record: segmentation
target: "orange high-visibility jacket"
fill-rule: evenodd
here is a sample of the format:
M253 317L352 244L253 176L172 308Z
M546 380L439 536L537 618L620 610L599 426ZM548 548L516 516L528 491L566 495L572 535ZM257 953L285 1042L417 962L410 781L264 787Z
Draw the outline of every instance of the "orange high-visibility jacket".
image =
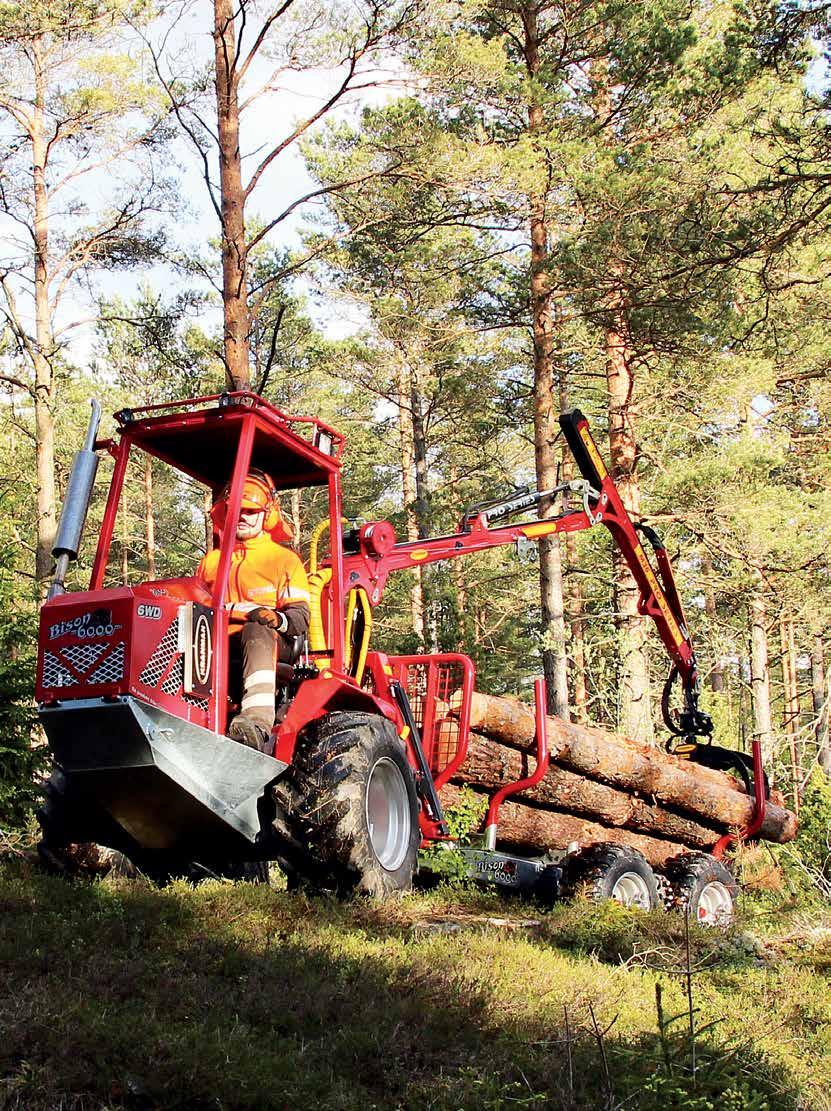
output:
M295 552L274 542L268 533L262 532L254 538L236 542L232 555L226 601L232 605L231 623L237 624L245 621L247 613L259 607L284 610L289 621L289 633L302 633L307 628L310 598L308 579L303 564ZM203 556L196 575L212 590L215 584L220 555L218 548ZM293 628L295 616L300 618L301 627Z

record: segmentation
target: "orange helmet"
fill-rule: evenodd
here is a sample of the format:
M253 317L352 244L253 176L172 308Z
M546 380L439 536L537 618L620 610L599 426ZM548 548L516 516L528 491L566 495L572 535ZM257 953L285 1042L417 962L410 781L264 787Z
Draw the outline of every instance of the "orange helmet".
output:
M240 508L260 510L265 513L263 529L270 534L275 542L291 541L293 534L291 527L282 514L273 481L264 471L251 469L244 482ZM227 501L231 484L227 484L217 495L211 512L211 516L215 529L220 532L224 525L227 512Z

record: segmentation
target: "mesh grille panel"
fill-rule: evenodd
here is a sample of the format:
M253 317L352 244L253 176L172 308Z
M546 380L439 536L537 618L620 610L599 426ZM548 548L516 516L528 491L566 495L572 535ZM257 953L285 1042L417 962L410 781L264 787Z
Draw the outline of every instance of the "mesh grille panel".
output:
M183 700L187 703L199 709L204 712L207 712L209 704L207 699L203 699L192 695L183 695Z
M47 688L67 687L78 684L78 680L72 674L59 660L53 653L46 651L44 656L42 685Z
M174 665L169 674L162 684L161 689L164 693L171 696L176 695L183 685L184 679L184 658L180 653L176 659Z
M105 658L88 678L88 683L107 683L116 682L123 678L124 672L125 650L125 642L118 643L113 651Z
M47 688L64 688L79 685L94 685L107 684L120 681L124 676L125 654L125 641L118 642L114 647L110 641L102 642L74 644L62 649L56 654L48 651L44 654L42 685ZM68 667L67 663L82 675L79 680Z
M95 643L83 643L66 647L60 650L60 654L79 672L84 673L92 666L111 645L107 642L99 642Z
M155 687L166 670L177 650L178 638L178 621L174 619L154 652L148 661L139 677L139 681L146 686Z

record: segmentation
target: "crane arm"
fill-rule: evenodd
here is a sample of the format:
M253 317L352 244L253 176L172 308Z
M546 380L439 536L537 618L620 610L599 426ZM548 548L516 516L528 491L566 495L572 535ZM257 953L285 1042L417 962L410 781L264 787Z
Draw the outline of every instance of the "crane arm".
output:
M578 409L562 414L559 422L583 478L546 491L517 490L506 498L477 505L465 514L457 534L397 543L393 527L387 522L373 522L360 528L353 549L342 556L345 591L364 588L373 607L379 602L390 573L526 540L536 541L560 533L578 532L602 523L609 529L639 588L638 611L652 618L673 665L668 686L680 676L685 705L676 721L670 713L667 688L662 703L665 721L673 733L706 735L713 730L709 717L698 709L698 674L694 652L668 554L654 530L633 522L593 440L587 419ZM491 523L557 502L558 496L567 493L581 497L582 509L564 511L552 517L499 524ZM658 570L656 574L641 540L641 534L651 544Z

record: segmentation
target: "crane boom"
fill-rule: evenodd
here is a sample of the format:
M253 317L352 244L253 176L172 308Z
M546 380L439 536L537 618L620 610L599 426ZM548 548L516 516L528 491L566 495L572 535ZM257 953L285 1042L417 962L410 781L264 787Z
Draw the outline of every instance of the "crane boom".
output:
M663 713L672 732L705 736L713 730L709 717L698 709L698 671L692 643L668 555L655 531L632 521L591 434L588 419L577 409L560 415L560 425L583 478L545 491L516 490L504 499L484 503L466 512L456 534L397 543L393 527L387 522L373 522L360 528L355 549L342 556L345 590L364 589L373 607L380 601L389 574L525 540L538 541L547 536L581 531L602 523L609 529L639 588L638 611L653 620L673 665L671 677L680 676L685 704L677 723L670 719L665 697ZM581 496L582 509L564 510L551 517L520 520L496 525L490 522L554 504L565 492ZM655 554L657 572L653 567L641 540L643 534Z

